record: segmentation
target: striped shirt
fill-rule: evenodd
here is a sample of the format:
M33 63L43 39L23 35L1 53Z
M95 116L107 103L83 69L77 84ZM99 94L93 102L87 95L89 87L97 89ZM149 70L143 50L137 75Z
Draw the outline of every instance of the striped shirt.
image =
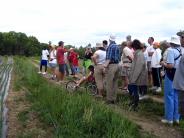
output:
M118 46L115 42L111 42L107 49L106 58L106 60L110 60L110 63L119 63L121 58L120 57L120 50Z

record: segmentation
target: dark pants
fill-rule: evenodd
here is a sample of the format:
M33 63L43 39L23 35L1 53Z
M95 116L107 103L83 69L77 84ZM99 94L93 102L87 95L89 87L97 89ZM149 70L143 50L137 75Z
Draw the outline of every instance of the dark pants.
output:
M45 68L45 73L47 70L47 60L41 60L40 66L40 70L42 73L42 66L46 67Z
M153 86L160 87L161 87L161 77L160 72L161 68L152 68L152 74L153 82Z
M145 85L141 85L143 86L139 86L139 94L143 95L147 94L147 86Z
M136 108L138 106L139 98L138 90L138 86L134 84L130 84L129 83L128 88L131 98L131 103L130 104L134 107L132 108Z
M178 91L179 96L178 94L179 100L179 112L182 119L184 119L184 91Z
M68 66L69 65L65 64L65 72L67 77L69 75L69 71Z

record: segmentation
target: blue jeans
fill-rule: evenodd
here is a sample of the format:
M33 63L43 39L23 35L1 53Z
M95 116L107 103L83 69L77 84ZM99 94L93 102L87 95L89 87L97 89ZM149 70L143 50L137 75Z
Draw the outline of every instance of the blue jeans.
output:
M138 90L138 86L134 84L129 84L128 87L129 92L131 97L132 97L131 105L134 105L132 106L137 107L138 106L139 98Z
M167 76L168 75L165 75L164 84L164 93L165 109L165 119L169 121L174 121L179 120L180 117L179 112L178 97L178 91L174 89L173 88L173 81L170 80Z

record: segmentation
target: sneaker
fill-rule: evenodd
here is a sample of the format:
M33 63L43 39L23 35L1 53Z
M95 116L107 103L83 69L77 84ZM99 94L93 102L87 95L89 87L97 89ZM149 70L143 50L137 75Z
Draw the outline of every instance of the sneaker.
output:
M156 90L157 88L158 87L154 86L150 88L148 89L150 90Z
M158 93L160 93L162 91L161 87L158 87L155 91Z
M149 98L148 95L141 95L139 98L139 100L148 99Z
M39 71L38 74L41 74L43 72Z
M179 125L179 120L175 120L174 123L178 125Z
M45 72L41 73L44 75L47 73Z
M162 119L161 122L165 124L169 124L172 125L173 123L173 121L165 120L167 119Z

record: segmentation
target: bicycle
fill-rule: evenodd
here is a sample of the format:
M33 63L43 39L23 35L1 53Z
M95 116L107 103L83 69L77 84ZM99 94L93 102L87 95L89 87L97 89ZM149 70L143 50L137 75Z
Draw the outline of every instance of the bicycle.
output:
M95 82L86 82L84 85L84 87L87 93L90 93L88 94L95 96L93 95L97 95L98 92L97 87ZM68 92L72 93L76 92L79 88L82 88L82 86L77 86L77 85L76 81L72 80L70 82L69 80L66 84L66 88Z

